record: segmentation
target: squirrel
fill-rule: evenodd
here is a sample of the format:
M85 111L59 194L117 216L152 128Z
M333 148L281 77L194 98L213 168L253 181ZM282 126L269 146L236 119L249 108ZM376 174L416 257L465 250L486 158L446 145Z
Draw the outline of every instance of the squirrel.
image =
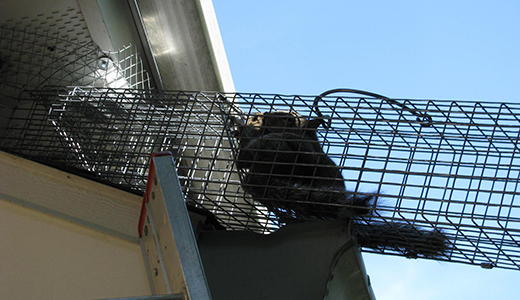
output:
M411 258L421 257L436 258L445 255L448 249L446 238L442 232L417 228L407 223L371 219L376 208L377 198L376 194L364 194L347 191L341 170L323 150L317 135L318 127L325 123L323 118L308 119L293 111L275 111L255 114L236 130L234 134L238 141L238 153L236 161L237 169L242 170L241 185L244 190L276 216L281 223L306 222L316 220L353 220L353 233L361 246L378 250L383 248L395 250Z

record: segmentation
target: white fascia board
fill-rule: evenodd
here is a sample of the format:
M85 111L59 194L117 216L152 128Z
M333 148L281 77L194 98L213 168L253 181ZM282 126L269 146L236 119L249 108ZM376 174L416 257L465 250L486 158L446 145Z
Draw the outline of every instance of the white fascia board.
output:
M235 88L226 54L217 19L212 0L195 0L197 4L201 18L203 30L204 30L209 50L213 61L215 72L219 81L219 84L222 92L235 92Z
M87 226L134 242L138 241L138 223L142 197L87 179L0 151L0 198L48 213L55 216Z
M164 88L168 90L211 91L234 92L234 87L221 36L219 30L212 2L195 0L182 1L135 0L146 36L140 38L147 41L153 54Z

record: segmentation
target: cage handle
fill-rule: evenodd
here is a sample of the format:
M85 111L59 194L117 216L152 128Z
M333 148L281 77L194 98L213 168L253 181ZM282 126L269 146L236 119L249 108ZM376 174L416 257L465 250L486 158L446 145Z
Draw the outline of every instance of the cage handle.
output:
M430 127L433 122L432 117L426 113L421 113L416 109L410 108L404 104L401 103L396 100L377 94L365 91L353 89L343 88L337 88L339 89L334 89L324 92L315 98L313 105L317 115L321 118L325 118L319 109L318 102L324 97L333 93L343 92L344 93L355 93L373 97L385 100L390 103L398 106L416 116L418 121L422 127ZM330 128L330 120L327 125L327 129Z

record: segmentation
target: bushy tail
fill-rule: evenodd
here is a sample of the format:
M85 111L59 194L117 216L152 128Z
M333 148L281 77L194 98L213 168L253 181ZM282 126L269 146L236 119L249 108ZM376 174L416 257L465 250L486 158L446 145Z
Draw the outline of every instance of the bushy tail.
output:
M428 230L417 228L408 224L400 222L380 222L372 221L368 223L355 222L353 230L360 246L378 250L390 249L401 253L410 258L424 257L427 258L440 258L446 255L449 249L446 237L442 232Z
M250 193L255 201L262 203L268 210L275 214L282 223L306 222L316 220L329 220L334 219L355 221L353 234L357 237L360 246L380 250L390 249L411 258L417 257L436 258L446 255L448 249L447 240L442 232L425 230L402 222L388 222L376 220L372 218L376 205L377 196L346 192L344 186L331 184L326 186L321 185L319 189L300 183L291 183L286 179L281 179L273 176L248 174L242 185L246 192ZM368 222L360 221L361 217L368 217Z

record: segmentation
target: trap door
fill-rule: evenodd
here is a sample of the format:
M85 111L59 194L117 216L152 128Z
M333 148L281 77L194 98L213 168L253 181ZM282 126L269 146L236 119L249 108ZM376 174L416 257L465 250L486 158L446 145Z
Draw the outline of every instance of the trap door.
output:
M190 219L184 200L172 157L170 153L154 153L150 166L146 191L144 196L139 225L140 242L151 288L153 295L169 294L178 295L183 299L209 300L211 297Z

